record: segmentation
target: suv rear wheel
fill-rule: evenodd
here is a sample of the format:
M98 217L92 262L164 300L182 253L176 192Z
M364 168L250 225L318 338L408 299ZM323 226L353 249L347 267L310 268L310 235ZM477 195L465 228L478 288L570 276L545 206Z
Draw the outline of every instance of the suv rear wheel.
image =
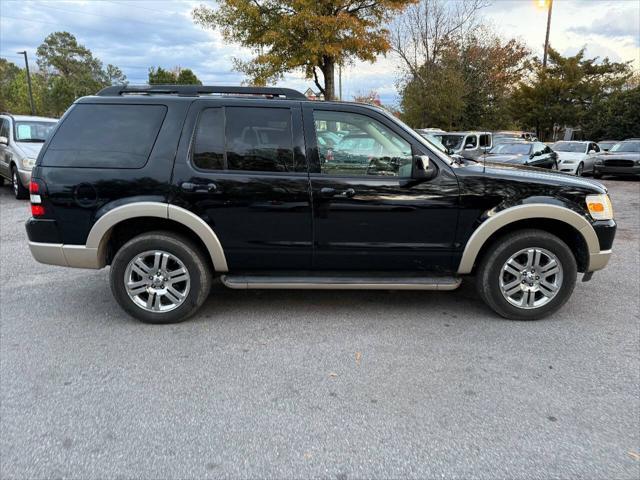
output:
M573 253L561 239L545 231L530 229L511 233L498 240L483 257L476 276L477 288L481 297L494 311L505 318L517 320L535 320L555 312L568 300L575 286L577 274L577 265Z
M136 236L119 249L112 262L110 274L110 283L113 294L120 305L127 313L144 322L158 324L173 323L185 320L199 309L206 299L210 291L212 281L210 268L203 253L188 239L172 232L158 231Z

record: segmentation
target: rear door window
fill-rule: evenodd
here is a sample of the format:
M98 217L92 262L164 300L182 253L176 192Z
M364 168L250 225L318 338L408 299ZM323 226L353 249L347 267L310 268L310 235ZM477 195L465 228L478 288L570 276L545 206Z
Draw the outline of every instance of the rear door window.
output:
M207 108L200 114L194 142L192 162L197 167L204 170L216 170L270 172L287 172L306 171L306 164L296 165L294 154L291 109L287 108L253 107L225 107L223 108Z
M167 109L165 105L95 104L77 104L69 113L56 132L42 160L42 166L98 168L141 168L146 164L163 122Z
M226 107L226 115L227 169L232 170L238 170L268 172L282 172L295 171L294 165L293 142L291 123L291 114L290 109Z

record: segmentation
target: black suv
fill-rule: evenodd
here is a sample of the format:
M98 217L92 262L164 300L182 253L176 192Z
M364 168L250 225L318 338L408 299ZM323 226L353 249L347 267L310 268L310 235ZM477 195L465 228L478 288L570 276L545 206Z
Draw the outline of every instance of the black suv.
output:
M359 289L454 290L464 276L475 275L480 296L496 313L511 319L536 319L556 311L572 294L578 271L587 279L608 263L616 228L610 201L602 184L534 168L451 159L383 109L359 104L309 101L295 90L273 88L154 86L150 87L108 87L94 96L79 99L65 114L39 154L30 185L32 216L26 225L31 253L41 263L83 268L101 268L110 264L110 283L115 298L127 312L145 322L166 323L184 320L205 302L216 274L225 286L236 289Z

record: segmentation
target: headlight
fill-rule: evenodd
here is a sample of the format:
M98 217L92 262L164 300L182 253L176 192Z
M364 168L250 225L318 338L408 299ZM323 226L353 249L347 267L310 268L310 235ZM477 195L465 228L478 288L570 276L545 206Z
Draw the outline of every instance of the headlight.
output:
M34 158L30 158L24 157L21 161L23 169L32 169L35 165L36 159Z
M595 163L596 164L600 165L603 164L603 159L601 158L596 158Z
M586 198L586 204L591 215L594 220L608 220L613 219L613 208L609 196L606 194L600 194L598 195L588 195Z
M564 164L572 164L576 162L574 160L570 160L566 159L561 162Z
M640 159L639 159L634 162L638 165L640 165Z

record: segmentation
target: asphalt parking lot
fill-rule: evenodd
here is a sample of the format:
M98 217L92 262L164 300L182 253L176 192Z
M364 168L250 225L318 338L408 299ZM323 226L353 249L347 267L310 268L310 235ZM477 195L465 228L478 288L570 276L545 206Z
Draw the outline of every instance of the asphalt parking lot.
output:
M277 291L231 291L218 286L199 315L186 323L166 326L146 326L126 316L111 297L106 271L74 270L37 264L29 255L23 223L29 215L27 202L13 200L7 187L0 188L0 478L336 478L564 478L639 479L640 470L640 181L605 180L613 199L619 228L611 264L588 283L579 283L569 303L551 319L535 322L510 322L496 317L477 297L470 281L457 292Z

